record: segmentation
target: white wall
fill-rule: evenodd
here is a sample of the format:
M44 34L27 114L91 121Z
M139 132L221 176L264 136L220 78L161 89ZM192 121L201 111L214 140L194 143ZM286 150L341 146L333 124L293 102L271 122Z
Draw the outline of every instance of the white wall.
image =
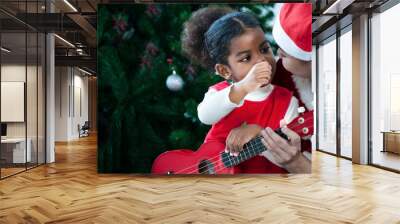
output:
M4 81L18 81L25 82L25 72L26 74L25 68L26 70L25 65L11 64L7 65L2 65L1 68L1 80ZM9 122L11 123L7 123L7 137L25 137L25 123L23 122ZM6 108L1 108L1 110L6 110ZM30 70L29 66L27 70Z
M22 113L26 113L27 117L26 121L20 122L5 122L7 125L7 138L25 138L25 134L29 140L31 150L32 160L34 163L38 157L40 163L44 163L44 133L45 135L44 127L45 123L44 116L44 82L43 78L42 67L38 67L30 65L26 67L25 64L19 64L16 63L12 64L3 64L1 67L1 82L22 82L26 83L26 108L24 103L22 109ZM12 109L10 108L2 107L1 109L3 112ZM2 95L2 98L7 98L7 95ZM9 111L7 112L15 113L15 111ZM36 156L38 152L40 156ZM25 79L25 78L27 78L27 83Z
M69 67L56 67L56 75L55 108L55 122L56 124L55 141L67 141L79 138L78 128L78 124L83 125L85 121L88 121L88 78L81 72L75 68Z
M25 120L24 116L25 90L25 82L7 82L1 81L1 108L6 108L3 110L1 110L1 122L24 122ZM36 104L35 107L36 109Z
M83 73L79 72L79 71L75 69L74 81L73 86L74 84L73 100L74 98L74 106L72 116L73 114L71 135L75 137L78 137L78 130L77 128L78 124L83 125L85 121L88 121L88 78L87 76L83 77ZM78 71L78 75L75 73Z
M36 108L37 103L36 94L36 77L36 66L29 66L25 67L25 65L11 64L6 64L1 66L1 81L6 82L14 82L16 81L21 82L25 82L26 68L27 70L27 75L29 83L28 83L31 88L27 88L27 102L28 106L27 110L28 130L28 137L31 132L29 127L32 127L32 132L34 131L36 135L36 119L37 121ZM25 137L25 122L7 122L7 137ZM1 110L5 110L8 108L1 108ZM39 105L40 108L43 105ZM1 97L6 97L5 95Z
M68 112L69 105L68 104L69 97L68 94L69 79L68 72L68 67L56 67L55 70L55 127L55 141L64 141L68 140L68 129L67 120L69 115Z

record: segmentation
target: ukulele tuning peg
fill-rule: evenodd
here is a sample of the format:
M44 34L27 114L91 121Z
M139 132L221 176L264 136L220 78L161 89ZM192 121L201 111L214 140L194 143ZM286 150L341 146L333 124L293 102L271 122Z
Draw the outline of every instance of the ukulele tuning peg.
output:
M298 114L299 112L300 114L305 112L305 108L304 107L300 107L296 110L298 110Z

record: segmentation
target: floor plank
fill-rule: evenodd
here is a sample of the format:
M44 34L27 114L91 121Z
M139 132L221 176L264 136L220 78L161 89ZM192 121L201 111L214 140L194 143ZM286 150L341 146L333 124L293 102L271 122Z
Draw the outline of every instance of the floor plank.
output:
M309 175L258 175L231 177L149 177L121 174L96 174L96 137L93 136L66 144L61 142L56 145L56 163L42 166L0 181L0 223L400 223L400 175L369 166L354 165L349 161L318 152L313 152L313 173Z

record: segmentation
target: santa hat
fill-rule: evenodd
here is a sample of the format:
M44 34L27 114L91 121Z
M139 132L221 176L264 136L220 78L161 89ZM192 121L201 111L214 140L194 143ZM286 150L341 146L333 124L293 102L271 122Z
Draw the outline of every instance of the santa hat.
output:
M282 49L288 54L298 59L305 61L310 61L312 57L312 33L311 29L312 19L312 3L285 3L281 8L279 15L275 22L273 29L273 36L278 45Z

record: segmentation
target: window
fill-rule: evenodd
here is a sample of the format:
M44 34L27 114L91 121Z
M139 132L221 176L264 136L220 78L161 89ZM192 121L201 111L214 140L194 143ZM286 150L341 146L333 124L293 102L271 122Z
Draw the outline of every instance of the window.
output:
M352 158L352 38L351 25L348 31L343 31L343 33L340 37L340 155L345 157Z
M45 35L39 31L29 27L6 14L0 12L0 17L11 22L8 23L0 23L0 45L1 49L0 66L0 86L1 94L0 103L2 134L2 138L0 146L0 178L4 178L11 175L18 173L45 163L45 60L46 56L45 47ZM19 2L18 5L22 9L21 14L25 12L30 13L39 13L44 2L42 1L37 1L33 2Z
M332 153L336 153L336 134L337 130L336 125L336 65L336 40L334 36L331 40L319 46L318 53L318 120L317 118L318 126L318 149L324 151Z
M370 109L371 123L372 156L371 154L373 164L393 169L400 170L400 131L400 102L399 97L400 95L400 64L398 60L398 55L400 51L400 46L398 42L400 39L400 32L393 27L398 27L398 21L400 21L400 4L399 4L379 14L375 14L371 19L371 90Z

